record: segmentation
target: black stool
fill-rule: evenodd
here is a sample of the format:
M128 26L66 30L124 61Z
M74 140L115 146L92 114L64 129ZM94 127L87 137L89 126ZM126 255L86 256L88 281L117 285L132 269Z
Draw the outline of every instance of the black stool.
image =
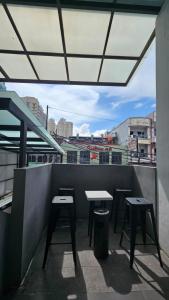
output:
M118 188L114 189L114 199L113 204L112 202L113 208L111 213L111 217L113 213L114 217L114 233L116 233L117 226L119 214L119 208L123 200L124 201L125 201L125 197L130 196L131 196L132 191L131 189L127 189Z
M58 195L63 196L61 195L66 196L72 196L73 198L74 205L74 209L75 221L77 217L76 208L76 204L75 189L72 187L60 187L58 190ZM76 223L75 224L76 226Z
M139 215L141 218L142 228L143 240L144 245L146 241L146 213L149 212L151 217L153 228L155 241L154 241L156 246L160 264L163 268L163 264L161 258L160 249L159 245L155 219L153 207L152 201L151 203L143 198L139 198L131 197L130 198L126 198L126 206L121 235L120 242L120 247L122 244L123 238L125 231L125 226L128 208L129 208L130 231L130 268L132 268L134 259L134 253L136 242L136 235L138 223L138 219Z
M55 196L52 201L50 214L49 216L49 220L47 232L46 246L45 249L43 264L43 268L45 268L46 260L47 260L48 250L50 245L61 244L71 244L72 246L73 258L75 266L76 268L76 242L75 231L76 227L75 222L76 224L75 215L75 205L73 201L73 197L71 196L66 196L62 195L64 196ZM56 223L59 217L61 209L67 210L68 215L68 219L70 224L71 242L53 243L51 242L52 238L52 235L56 225Z

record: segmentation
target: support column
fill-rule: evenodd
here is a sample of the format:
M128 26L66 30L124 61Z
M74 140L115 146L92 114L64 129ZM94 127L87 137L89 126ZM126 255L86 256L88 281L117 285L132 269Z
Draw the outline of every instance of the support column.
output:
M27 132L27 127L25 122L23 121L21 121L20 137L20 145L19 160L19 168L25 167L26 165L26 148Z
M157 74L156 76L157 98L157 164L158 198L159 238L162 249L169 254L169 188L169 135L168 131L169 125L169 1L166 1L162 8L160 13L157 18L156 27L156 70Z

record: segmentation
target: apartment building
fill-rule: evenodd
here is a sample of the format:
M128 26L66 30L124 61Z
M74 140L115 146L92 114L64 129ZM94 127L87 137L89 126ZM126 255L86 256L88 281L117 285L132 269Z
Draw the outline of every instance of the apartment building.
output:
M52 118L51 117L48 121L48 131L51 135L54 134L55 134L56 130L56 124L54 119Z
M69 140L65 139L64 138L60 145L65 152L65 155L63 155L63 163L76 164L86 164L99 165L104 164L108 165L115 164L121 164L125 165L128 163L127 156L127 148L125 145L120 147L112 142L110 143L109 139L102 137L98 137L90 136L86 137L82 136L76 137L70 137Z
M46 122L46 113L45 115L44 111L37 98L28 96L21 98L29 108L36 117L45 128Z
M152 163L156 162L156 113L154 112L149 115L145 117L135 117L129 118L117 126L116 128L112 129L111 133L113 136L116 132L117 140L118 145L127 145L128 149L128 154L131 162L143 162L148 163L152 162Z
M67 119L61 118L58 122L56 128L58 137L59 136L67 137L67 138L73 135L73 123L68 121L65 120Z

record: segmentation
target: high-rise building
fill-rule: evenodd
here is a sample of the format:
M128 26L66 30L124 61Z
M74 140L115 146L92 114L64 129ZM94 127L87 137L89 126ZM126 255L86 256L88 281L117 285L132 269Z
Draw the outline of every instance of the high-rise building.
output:
M6 87L4 82L0 82L0 91L6 91Z
M67 137L67 138L73 135L73 123L71 122L66 121L64 118L62 118L58 121L57 126L57 135L65 137Z
M26 103L26 104L32 112L44 127L45 127L46 121L46 113L45 115L44 111L37 98L28 96L20 98Z
M56 127L55 120L52 118L51 117L48 121L48 131L51 135L56 132Z

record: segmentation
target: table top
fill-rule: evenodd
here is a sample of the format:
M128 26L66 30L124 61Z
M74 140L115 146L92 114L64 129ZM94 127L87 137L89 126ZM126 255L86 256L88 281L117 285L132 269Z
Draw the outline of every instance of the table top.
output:
M107 191L96 191L92 190L94 191L85 191L86 196L88 201L106 201L113 200L112 194L111 196Z
M144 198L140 197L126 197L127 202L132 205L148 205L152 204L152 202Z
M62 195L64 196L55 196L52 201L52 204L68 204L73 203L73 197L71 196L66 196Z

